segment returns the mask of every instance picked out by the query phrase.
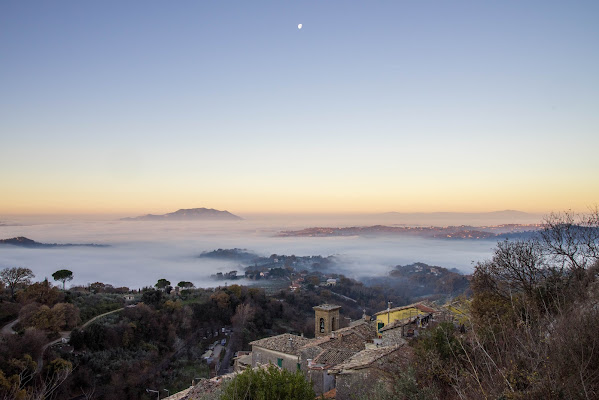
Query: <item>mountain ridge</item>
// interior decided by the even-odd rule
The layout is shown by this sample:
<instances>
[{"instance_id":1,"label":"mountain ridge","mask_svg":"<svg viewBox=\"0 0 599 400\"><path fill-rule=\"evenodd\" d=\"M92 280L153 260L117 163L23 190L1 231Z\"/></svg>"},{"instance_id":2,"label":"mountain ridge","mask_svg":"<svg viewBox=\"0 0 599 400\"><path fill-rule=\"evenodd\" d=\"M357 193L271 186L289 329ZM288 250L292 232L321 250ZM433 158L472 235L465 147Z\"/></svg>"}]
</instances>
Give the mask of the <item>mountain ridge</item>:
<instances>
[{"instance_id":1,"label":"mountain ridge","mask_svg":"<svg viewBox=\"0 0 599 400\"><path fill-rule=\"evenodd\" d=\"M202 208L193 208L189 209L180 209L174 212L159 215L147 214L142 216L121 218L122 221L149 221L172 220L242 220L244 219L225 210L223 211L214 209Z\"/></svg>"},{"instance_id":2,"label":"mountain ridge","mask_svg":"<svg viewBox=\"0 0 599 400\"><path fill-rule=\"evenodd\" d=\"M85 244L73 244L69 243L65 244L49 243L41 243L28 238L23 236L20 236L7 239L0 239L0 245L9 245L28 248L42 248L65 247L107 247L110 245L96 244L91 243Z\"/></svg>"}]
</instances>

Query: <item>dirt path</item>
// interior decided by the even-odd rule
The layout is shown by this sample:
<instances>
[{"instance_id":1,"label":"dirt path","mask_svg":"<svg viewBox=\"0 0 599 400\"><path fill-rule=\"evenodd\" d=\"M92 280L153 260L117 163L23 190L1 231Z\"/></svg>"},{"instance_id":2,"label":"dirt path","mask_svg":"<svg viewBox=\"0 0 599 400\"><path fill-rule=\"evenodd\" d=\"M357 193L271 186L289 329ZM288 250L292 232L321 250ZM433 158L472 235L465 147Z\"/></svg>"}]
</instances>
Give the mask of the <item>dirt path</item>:
<instances>
[{"instance_id":1,"label":"dirt path","mask_svg":"<svg viewBox=\"0 0 599 400\"><path fill-rule=\"evenodd\" d=\"M9 323L2 327L2 328L0 331L2 334L6 334L8 335L16 333L13 329L13 327L20 321L17 319Z\"/></svg>"},{"instance_id":2,"label":"dirt path","mask_svg":"<svg viewBox=\"0 0 599 400\"><path fill-rule=\"evenodd\" d=\"M84 329L96 320L107 315L124 310L124 308L119 308L99 315L94 317L82 325L80 329Z\"/></svg>"},{"instance_id":3,"label":"dirt path","mask_svg":"<svg viewBox=\"0 0 599 400\"><path fill-rule=\"evenodd\" d=\"M37 361L36 374L42 371L43 365L43 356L48 347L61 342L64 339L70 337L72 331L60 331L60 337L44 345L40 356ZM82 325L80 328L82 330L98 319L110 314L124 310L124 308L118 308L120 309L113 310L99 315L94 317ZM19 320L16 320L11 324L14 325ZM3 329L3 332L6 327L6 325ZM11 328L12 331L12 325Z\"/></svg>"}]
</instances>

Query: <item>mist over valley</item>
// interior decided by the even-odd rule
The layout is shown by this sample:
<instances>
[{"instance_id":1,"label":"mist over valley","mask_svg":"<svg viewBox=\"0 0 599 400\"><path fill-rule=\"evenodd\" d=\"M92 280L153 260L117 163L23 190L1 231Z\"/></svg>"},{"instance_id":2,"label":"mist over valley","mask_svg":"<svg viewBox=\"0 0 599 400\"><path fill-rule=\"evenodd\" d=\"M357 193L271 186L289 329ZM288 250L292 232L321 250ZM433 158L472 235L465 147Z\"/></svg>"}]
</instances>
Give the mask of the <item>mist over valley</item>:
<instances>
[{"instance_id":1,"label":"mist over valley","mask_svg":"<svg viewBox=\"0 0 599 400\"><path fill-rule=\"evenodd\" d=\"M438 238L395 234L323 236L280 236L283 231L309 229L315 226L329 226L344 227L375 223L402 224L398 215L380 215L327 216L249 216L242 220L216 221L187 221L181 220L139 221L65 218L52 221L12 218L10 225L0 226L0 239L24 237L44 245L33 248L8 245L0 245L0 267L22 266L33 269L37 281L49 276L58 269L67 268L75 273L71 285L85 285L96 281L135 289L154 284L160 277L175 282L190 281L197 287L212 287L224 284L210 277L216 274L237 270L241 276L248 260L200 257L201 254L219 249L244 249L261 257L268 257L273 254L302 257L317 256L335 256L335 265L325 272L335 272L360 280L387 276L395 265L406 265L418 262L456 269L463 273L471 273L474 263L489 258L496 240L449 240ZM471 222L473 218L482 223L515 223L512 213L509 218L484 220L483 216L470 214L467 219ZM434 225L434 215L419 214L419 220ZM520 215L522 224L534 222L534 215ZM460 224L460 213L441 221ZM236 283L253 284L257 282L240 279ZM85 243L94 246L64 246Z\"/></svg>"}]
</instances>

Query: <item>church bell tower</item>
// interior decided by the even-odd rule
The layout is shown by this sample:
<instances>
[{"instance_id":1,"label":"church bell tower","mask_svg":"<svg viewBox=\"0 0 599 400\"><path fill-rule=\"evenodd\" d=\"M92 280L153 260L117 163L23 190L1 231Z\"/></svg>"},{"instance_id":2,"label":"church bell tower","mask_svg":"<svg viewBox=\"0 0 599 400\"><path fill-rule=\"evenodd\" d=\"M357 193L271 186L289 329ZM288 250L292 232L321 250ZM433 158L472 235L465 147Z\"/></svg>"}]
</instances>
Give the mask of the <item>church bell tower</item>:
<instances>
[{"instance_id":1,"label":"church bell tower","mask_svg":"<svg viewBox=\"0 0 599 400\"><path fill-rule=\"evenodd\" d=\"M327 304L323 304L312 308L315 310L315 337L321 337L329 335L334 331L339 329L339 314L341 307L336 305Z\"/></svg>"}]
</instances>

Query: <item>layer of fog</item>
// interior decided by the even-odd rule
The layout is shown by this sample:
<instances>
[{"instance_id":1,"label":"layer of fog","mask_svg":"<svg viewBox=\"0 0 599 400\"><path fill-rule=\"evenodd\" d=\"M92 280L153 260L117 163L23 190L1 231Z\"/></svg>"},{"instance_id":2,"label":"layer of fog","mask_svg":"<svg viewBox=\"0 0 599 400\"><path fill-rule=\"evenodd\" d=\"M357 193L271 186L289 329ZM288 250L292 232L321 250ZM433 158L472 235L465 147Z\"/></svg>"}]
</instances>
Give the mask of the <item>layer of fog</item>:
<instances>
[{"instance_id":1,"label":"layer of fog","mask_svg":"<svg viewBox=\"0 0 599 400\"><path fill-rule=\"evenodd\" d=\"M85 243L106 244L110 247L68 247L33 249L8 246L0 246L0 268L20 266L32 269L39 281L60 269L70 269L75 277L71 284L82 285L98 281L114 285L135 288L152 285L160 278L166 278L174 284L182 280L190 281L199 287L217 286L223 283L212 280L209 276L216 273L242 269L237 263L197 257L203 252L221 248L243 248L264 256L279 254L302 256L319 255L325 256L336 255L342 261L338 271L354 278L386 275L394 265L421 262L471 272L475 262L489 257L495 244L491 241L454 241L398 237L365 238L361 237L302 238L276 237L281 229L315 226L304 221L247 220L230 222L173 222L117 221L113 220L32 224L32 220L17 226L0 226L0 238L24 236L42 243Z\"/></svg>"}]
</instances>

